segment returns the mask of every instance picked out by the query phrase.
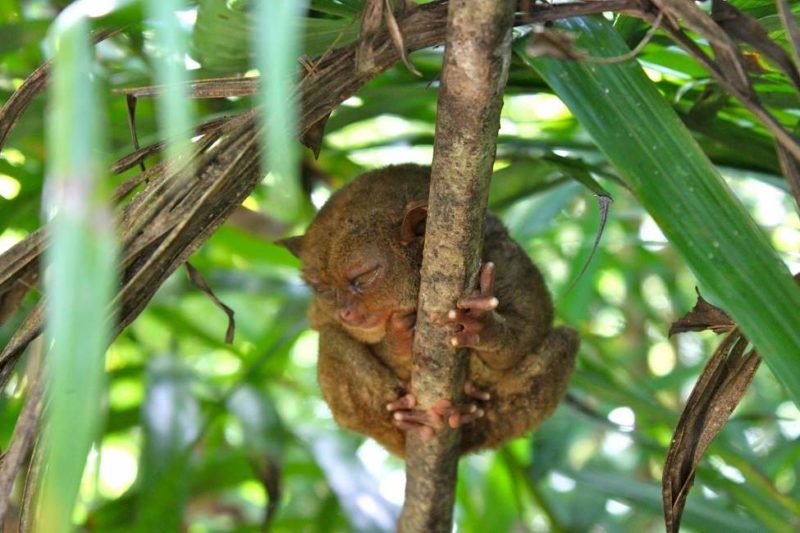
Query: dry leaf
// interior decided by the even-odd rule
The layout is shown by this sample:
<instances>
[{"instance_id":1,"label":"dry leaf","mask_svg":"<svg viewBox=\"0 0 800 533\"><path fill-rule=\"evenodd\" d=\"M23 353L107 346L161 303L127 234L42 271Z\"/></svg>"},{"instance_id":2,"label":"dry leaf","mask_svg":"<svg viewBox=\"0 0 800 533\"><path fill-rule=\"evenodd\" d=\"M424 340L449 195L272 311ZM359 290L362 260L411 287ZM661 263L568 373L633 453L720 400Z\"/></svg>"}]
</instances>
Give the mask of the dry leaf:
<instances>
[{"instance_id":1,"label":"dry leaf","mask_svg":"<svg viewBox=\"0 0 800 533\"><path fill-rule=\"evenodd\" d=\"M315 159L318 159L324 134L326 123L330 116L330 112L327 115L309 127L302 135L300 139L301 143L310 149L314 155Z\"/></svg>"},{"instance_id":2,"label":"dry leaf","mask_svg":"<svg viewBox=\"0 0 800 533\"><path fill-rule=\"evenodd\" d=\"M711 330L718 334L724 333L735 329L735 324L723 310L709 303L702 297L698 290L698 299L693 309L682 318L673 322L668 333L669 336L678 333L689 331L698 331Z\"/></svg>"},{"instance_id":3,"label":"dry leaf","mask_svg":"<svg viewBox=\"0 0 800 533\"><path fill-rule=\"evenodd\" d=\"M666 458L662 480L662 496L666 530L671 533L678 532L682 513L695 476L697 466L711 442L720 431L743 396L762 360L753 349L744 354L749 342L735 329L722 342L704 369L688 400L676 427Z\"/></svg>"},{"instance_id":4,"label":"dry leaf","mask_svg":"<svg viewBox=\"0 0 800 533\"><path fill-rule=\"evenodd\" d=\"M232 344L235 331L234 311L220 300L213 292L199 271L187 261L185 265L188 275L193 284L202 292L208 296L210 300L224 312L228 318L228 326L226 331L225 340L226 344Z\"/></svg>"}]
</instances>

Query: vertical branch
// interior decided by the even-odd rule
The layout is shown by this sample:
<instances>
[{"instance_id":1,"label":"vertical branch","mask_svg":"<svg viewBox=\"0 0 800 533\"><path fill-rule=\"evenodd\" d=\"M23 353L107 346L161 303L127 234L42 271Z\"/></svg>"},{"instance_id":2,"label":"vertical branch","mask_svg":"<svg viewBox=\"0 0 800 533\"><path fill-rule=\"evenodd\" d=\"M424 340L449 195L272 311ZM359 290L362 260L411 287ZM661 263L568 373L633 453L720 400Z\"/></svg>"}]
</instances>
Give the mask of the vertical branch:
<instances>
[{"instance_id":1,"label":"vertical branch","mask_svg":"<svg viewBox=\"0 0 800 533\"><path fill-rule=\"evenodd\" d=\"M447 342L448 332L437 318L445 316L462 294L474 286L480 263L489 182L495 155L500 111L510 58L511 31L515 2L511 0L452 0L449 4L446 43L439 98L428 216L414 347L412 389L422 407L428 407L441 398L461 399L467 360L465 350L456 350ZM415 435L409 434L406 447L407 473L406 501L398 529L405 532L420 531L451 532L460 432L444 427L430 442L424 442Z\"/></svg>"}]
</instances>

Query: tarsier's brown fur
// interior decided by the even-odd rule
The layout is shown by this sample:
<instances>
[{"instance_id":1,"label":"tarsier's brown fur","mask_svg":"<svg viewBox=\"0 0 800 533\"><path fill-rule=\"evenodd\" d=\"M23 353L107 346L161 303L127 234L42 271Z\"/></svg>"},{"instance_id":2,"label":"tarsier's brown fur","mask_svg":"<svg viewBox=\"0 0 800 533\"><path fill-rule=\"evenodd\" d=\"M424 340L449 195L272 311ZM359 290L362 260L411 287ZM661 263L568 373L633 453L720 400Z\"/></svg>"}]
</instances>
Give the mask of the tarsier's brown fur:
<instances>
[{"instance_id":1,"label":"tarsier's brown fur","mask_svg":"<svg viewBox=\"0 0 800 533\"><path fill-rule=\"evenodd\" d=\"M304 277L316 291L309 314L312 327L320 332L318 374L322 394L339 425L372 437L396 455L404 455L405 433L386 406L408 393L411 367L411 341L418 294L423 242L419 207L427 202L430 168L413 165L391 166L362 175L330 197L304 235L281 242L302 260ZM494 215L486 217L483 261L496 264L493 291L495 309L479 319L488 325L480 332L480 341L470 348L468 379L476 388L490 393L489 400L480 402L480 416L463 425L461 453L497 446L510 439L524 435L552 413L565 392L579 342L577 332L567 327L552 328L553 312L551 298L539 271ZM416 218L411 220L410 210L416 210ZM409 223L413 232L408 239Z\"/></svg>"}]
</instances>

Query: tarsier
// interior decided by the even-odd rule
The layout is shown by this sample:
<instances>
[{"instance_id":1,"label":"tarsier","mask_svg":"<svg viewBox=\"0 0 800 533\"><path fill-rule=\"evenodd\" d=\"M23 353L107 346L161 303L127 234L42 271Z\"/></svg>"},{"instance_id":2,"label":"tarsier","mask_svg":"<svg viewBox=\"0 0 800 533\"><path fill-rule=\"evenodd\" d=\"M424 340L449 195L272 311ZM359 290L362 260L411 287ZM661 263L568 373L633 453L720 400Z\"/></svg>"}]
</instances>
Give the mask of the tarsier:
<instances>
[{"instance_id":1,"label":"tarsier","mask_svg":"<svg viewBox=\"0 0 800 533\"><path fill-rule=\"evenodd\" d=\"M510 439L524 435L551 414L564 394L572 371L580 337L569 327L553 327L553 303L539 271L494 215L487 214L478 290L463 297L441 322L453 332L450 341L454 348L469 348L469 365L464 400L458 404L444 398L429 408L421 409L410 391L412 345L417 308L430 168L414 165L392 166L361 175L330 198L303 235L278 241L302 261L303 278L316 291L309 312L310 325L320 333L318 375L322 394L339 425L370 436L397 455L404 456L406 431L419 431L424 439L446 425L462 428L461 453L497 446Z\"/></svg>"}]
</instances>

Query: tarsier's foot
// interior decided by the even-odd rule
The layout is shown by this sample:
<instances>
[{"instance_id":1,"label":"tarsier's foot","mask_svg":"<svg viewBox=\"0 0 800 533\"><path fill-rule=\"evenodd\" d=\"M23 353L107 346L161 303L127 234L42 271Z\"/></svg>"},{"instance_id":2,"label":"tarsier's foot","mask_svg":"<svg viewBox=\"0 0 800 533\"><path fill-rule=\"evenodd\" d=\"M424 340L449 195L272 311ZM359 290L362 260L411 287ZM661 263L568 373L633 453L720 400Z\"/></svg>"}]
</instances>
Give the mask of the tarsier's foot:
<instances>
[{"instance_id":1,"label":"tarsier's foot","mask_svg":"<svg viewBox=\"0 0 800 533\"><path fill-rule=\"evenodd\" d=\"M499 301L493 294L495 263L487 262L482 265L479 276L479 289L468 296L462 298L456 303L457 308L449 311L447 317L449 323L459 328L450 338L451 344L456 347L478 348L488 342L495 335L502 319L494 310L498 307Z\"/></svg>"},{"instance_id":2,"label":"tarsier's foot","mask_svg":"<svg viewBox=\"0 0 800 533\"><path fill-rule=\"evenodd\" d=\"M465 385L464 391L468 401L461 404L453 405L452 401L442 398L428 409L416 409L416 399L410 392L395 401L387 404L386 408L392 415L393 425L404 431L417 431L421 438L426 441L433 437L435 431L441 429L446 424L455 429L482 417L486 412L479 406L490 399L490 394L475 387L469 380Z\"/></svg>"}]
</instances>

